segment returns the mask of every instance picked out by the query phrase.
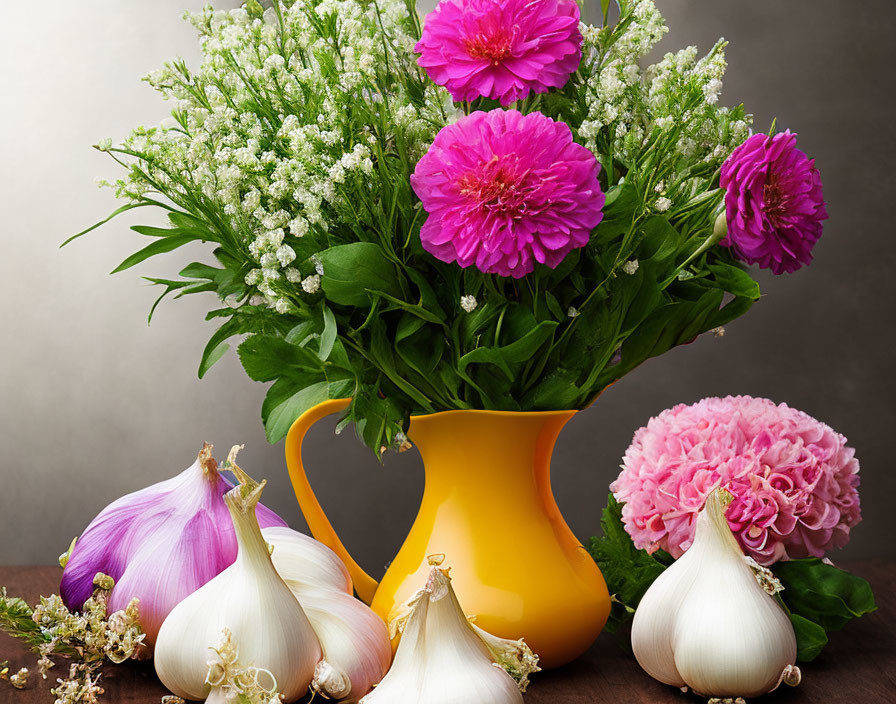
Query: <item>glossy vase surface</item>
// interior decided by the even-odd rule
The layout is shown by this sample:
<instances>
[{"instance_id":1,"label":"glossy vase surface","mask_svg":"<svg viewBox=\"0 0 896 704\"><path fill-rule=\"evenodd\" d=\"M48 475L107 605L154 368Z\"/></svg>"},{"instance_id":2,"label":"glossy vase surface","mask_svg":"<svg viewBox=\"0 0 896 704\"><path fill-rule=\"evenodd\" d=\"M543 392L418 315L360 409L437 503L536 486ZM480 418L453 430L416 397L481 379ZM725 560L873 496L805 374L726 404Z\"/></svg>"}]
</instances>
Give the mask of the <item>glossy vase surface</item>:
<instances>
[{"instance_id":1,"label":"glossy vase surface","mask_svg":"<svg viewBox=\"0 0 896 704\"><path fill-rule=\"evenodd\" d=\"M345 408L346 400L321 403L296 421L286 441L287 462L299 502L314 537L335 550L348 566L358 594L387 622L404 612L406 603L424 586L429 569L427 556L443 554L462 608L485 630L504 638L524 638L546 668L561 666L583 653L600 633L610 610L609 596L599 568L566 524L554 500L550 482L550 458L558 434L575 412L540 412L452 411L412 417L408 435L420 452L425 468L425 486L421 506L409 534L379 585L365 573L349 555L323 513L309 485L301 461L301 441L308 427L320 418Z\"/></svg>"}]
</instances>

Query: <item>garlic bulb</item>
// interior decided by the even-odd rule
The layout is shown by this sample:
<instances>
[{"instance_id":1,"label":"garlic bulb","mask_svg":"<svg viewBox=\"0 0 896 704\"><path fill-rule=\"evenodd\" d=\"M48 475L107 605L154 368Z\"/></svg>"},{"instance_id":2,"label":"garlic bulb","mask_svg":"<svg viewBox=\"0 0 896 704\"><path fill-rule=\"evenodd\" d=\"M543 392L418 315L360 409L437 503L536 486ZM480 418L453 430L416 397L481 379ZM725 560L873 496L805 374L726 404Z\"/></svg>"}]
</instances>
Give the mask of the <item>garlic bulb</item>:
<instances>
[{"instance_id":1,"label":"garlic bulb","mask_svg":"<svg viewBox=\"0 0 896 704\"><path fill-rule=\"evenodd\" d=\"M638 606L632 626L632 648L639 663L654 679L678 687L689 687L699 694L715 697L748 697L760 695L775 689L782 680L789 684L799 683L799 670L794 665L796 657L795 635L788 616L771 595L761 587L727 524L724 511L732 497L728 492L717 490L711 493L697 519L696 533L692 546L651 585Z\"/></svg>"},{"instance_id":2,"label":"garlic bulb","mask_svg":"<svg viewBox=\"0 0 896 704\"><path fill-rule=\"evenodd\" d=\"M368 695L361 700L361 704L470 704L519 704L523 701L520 690L512 677L494 663L490 650L468 622L458 602L446 570L433 565L426 587L415 597L402 628L402 635L392 667L380 684Z\"/></svg>"},{"instance_id":3,"label":"garlic bulb","mask_svg":"<svg viewBox=\"0 0 896 704\"><path fill-rule=\"evenodd\" d=\"M231 468L241 481L240 485L225 495L238 543L238 554L233 564L178 604L164 621L158 635L155 654L156 671L163 684L176 695L189 699L204 699L209 693L211 686L207 683L209 648L218 642L222 630L228 628L239 647L242 665L270 673L287 702L296 700L306 692L321 654L320 644L300 604L275 569L255 515L255 509L265 482L256 483L232 462L237 448L231 452Z\"/></svg>"},{"instance_id":4,"label":"garlic bulb","mask_svg":"<svg viewBox=\"0 0 896 704\"><path fill-rule=\"evenodd\" d=\"M388 671L393 656L386 624L367 606L353 597L351 579L343 563L334 552L314 539L287 528L273 527L262 531L264 538L272 546L271 558L276 569L302 605L321 644L324 659L317 665L311 687L322 696L347 702L355 702L369 691Z\"/></svg>"},{"instance_id":5,"label":"garlic bulb","mask_svg":"<svg viewBox=\"0 0 896 704\"><path fill-rule=\"evenodd\" d=\"M237 543L232 524L223 496L232 486L219 472L211 453L212 446L205 443L193 465L173 478L120 498L101 511L63 557L64 565L60 594L68 608L78 611L92 594L94 576L100 572L110 575L116 582L107 602L111 611L124 610L133 598L140 599L139 620L149 646L153 644L162 622L175 605L234 562L237 552ZM255 512L261 526L284 526L285 522L260 503Z\"/></svg>"},{"instance_id":6,"label":"garlic bulb","mask_svg":"<svg viewBox=\"0 0 896 704\"><path fill-rule=\"evenodd\" d=\"M392 648L385 623L370 608L349 593L318 590L301 592L301 603L321 644L323 659L317 665L311 688L325 697L355 703L386 675L392 661Z\"/></svg>"},{"instance_id":7,"label":"garlic bulb","mask_svg":"<svg viewBox=\"0 0 896 704\"><path fill-rule=\"evenodd\" d=\"M294 593L306 590L331 590L351 594L353 589L351 579L345 565L332 550L316 540L310 537L286 527L276 526L262 529L262 534L265 540L273 549L271 555L273 563L277 571Z\"/></svg>"}]
</instances>

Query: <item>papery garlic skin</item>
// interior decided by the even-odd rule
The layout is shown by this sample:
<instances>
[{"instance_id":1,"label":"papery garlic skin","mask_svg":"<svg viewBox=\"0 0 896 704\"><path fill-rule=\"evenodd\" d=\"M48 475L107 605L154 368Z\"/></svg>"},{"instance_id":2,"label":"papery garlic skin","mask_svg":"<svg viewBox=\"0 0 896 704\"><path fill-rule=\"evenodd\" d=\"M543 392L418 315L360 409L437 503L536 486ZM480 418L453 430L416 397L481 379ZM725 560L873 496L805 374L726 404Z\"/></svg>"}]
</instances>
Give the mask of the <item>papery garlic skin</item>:
<instances>
[{"instance_id":1,"label":"papery garlic skin","mask_svg":"<svg viewBox=\"0 0 896 704\"><path fill-rule=\"evenodd\" d=\"M792 672L796 657L796 639L789 617L773 598L759 585L725 519L726 492L715 490L698 516L693 545L651 585L638 606L632 626L632 648L639 663L653 678L677 687L686 686L703 695L717 697L751 697L761 695L777 687L785 671Z\"/></svg>"},{"instance_id":2,"label":"papery garlic skin","mask_svg":"<svg viewBox=\"0 0 896 704\"><path fill-rule=\"evenodd\" d=\"M262 534L267 543L273 547L271 555L275 569L295 593L307 590L332 590L350 594L353 590L351 578L343 562L331 549L314 539L287 527L274 526L262 529Z\"/></svg>"},{"instance_id":3,"label":"papery garlic skin","mask_svg":"<svg viewBox=\"0 0 896 704\"><path fill-rule=\"evenodd\" d=\"M59 591L67 607L78 611L92 594L94 575L101 571L116 580L108 601L110 611L124 610L133 598L139 599L140 609L139 620L146 637L146 645L152 647L162 622L174 606L233 563L238 551L231 518L222 496L234 486L219 474L216 462L211 456L212 446L205 443L194 464L175 477L120 498L103 509L74 544L66 562ZM285 522L264 506L258 505L256 515L261 526L285 526Z\"/></svg>"},{"instance_id":4,"label":"papery garlic skin","mask_svg":"<svg viewBox=\"0 0 896 704\"><path fill-rule=\"evenodd\" d=\"M361 700L361 704L478 704L519 704L524 700L516 682L500 667L495 665L485 644L471 627L458 602L445 569L433 566L427 585L416 597L405 622L393 665L381 683L368 695Z\"/></svg>"},{"instance_id":5,"label":"papery garlic skin","mask_svg":"<svg viewBox=\"0 0 896 704\"><path fill-rule=\"evenodd\" d=\"M175 607L164 621L158 635L155 656L156 671L163 684L176 695L189 699L204 699L211 691L206 679L208 672L209 648L217 643L223 630L228 628L239 648L241 662L246 666L269 671L287 702L295 701L306 693L321 653L319 642L300 604L275 569L254 513L264 482L255 485L234 465L234 470L244 483L225 495L238 542L238 553L234 563Z\"/></svg>"}]
</instances>

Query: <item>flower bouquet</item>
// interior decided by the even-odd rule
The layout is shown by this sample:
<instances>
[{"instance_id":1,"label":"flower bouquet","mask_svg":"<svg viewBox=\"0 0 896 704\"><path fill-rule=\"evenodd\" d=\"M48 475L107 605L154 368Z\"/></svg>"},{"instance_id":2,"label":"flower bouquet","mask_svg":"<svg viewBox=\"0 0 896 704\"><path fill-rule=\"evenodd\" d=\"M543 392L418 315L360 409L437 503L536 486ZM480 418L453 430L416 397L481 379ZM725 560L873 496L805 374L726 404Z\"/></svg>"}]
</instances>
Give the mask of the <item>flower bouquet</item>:
<instances>
[{"instance_id":1,"label":"flower bouquet","mask_svg":"<svg viewBox=\"0 0 896 704\"><path fill-rule=\"evenodd\" d=\"M725 41L700 59L692 46L643 68L640 63L667 31L653 1L624 0L613 23L606 3L599 25L582 24L574 0L440 3L422 29L412 2L322 0L202 12L188 16L201 35L204 61L196 71L177 60L146 78L173 106L172 117L157 127L137 129L119 145L98 145L127 170L112 186L125 203L115 214L146 206L167 213L168 227L133 226L151 242L116 267L117 272L195 241L210 243L216 263L190 263L177 278L148 277L166 295L216 294L222 304L206 316L221 323L199 362L200 377L226 352L229 339L245 334L238 355L251 379L272 383L261 411L270 442L280 441L299 414L326 398L352 397L344 418L376 453L402 442L410 415L460 409L527 411L585 408L605 388L646 360L745 314L760 293L744 264L755 263L781 274L808 263L825 214L818 174L789 133L750 136L750 116L740 107L719 106Z\"/></svg>"}]
</instances>

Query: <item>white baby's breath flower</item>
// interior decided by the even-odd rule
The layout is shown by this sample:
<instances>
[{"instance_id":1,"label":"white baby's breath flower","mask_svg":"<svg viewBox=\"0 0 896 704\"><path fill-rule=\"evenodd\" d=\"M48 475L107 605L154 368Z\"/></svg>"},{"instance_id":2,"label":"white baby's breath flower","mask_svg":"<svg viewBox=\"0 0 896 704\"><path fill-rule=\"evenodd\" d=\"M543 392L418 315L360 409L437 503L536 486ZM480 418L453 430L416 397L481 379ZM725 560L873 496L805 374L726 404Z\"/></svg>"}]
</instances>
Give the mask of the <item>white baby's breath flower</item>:
<instances>
[{"instance_id":1,"label":"white baby's breath flower","mask_svg":"<svg viewBox=\"0 0 896 704\"><path fill-rule=\"evenodd\" d=\"M291 305L287 299L283 298L278 298L274 304L274 308L277 312L282 314L287 313L291 309Z\"/></svg>"},{"instance_id":2,"label":"white baby's breath flower","mask_svg":"<svg viewBox=\"0 0 896 704\"><path fill-rule=\"evenodd\" d=\"M472 295L463 295L460 299L460 305L463 310L467 313L473 312L476 308L478 304L477 299Z\"/></svg>"},{"instance_id":3,"label":"white baby's breath flower","mask_svg":"<svg viewBox=\"0 0 896 704\"><path fill-rule=\"evenodd\" d=\"M628 275L634 275L638 271L639 267L639 261L636 259L632 259L622 264L622 271Z\"/></svg>"},{"instance_id":4,"label":"white baby's breath flower","mask_svg":"<svg viewBox=\"0 0 896 704\"><path fill-rule=\"evenodd\" d=\"M312 255L311 260L314 265L315 271L319 276L323 276L324 272L323 264L320 258L316 255Z\"/></svg>"},{"instance_id":5,"label":"white baby's breath flower","mask_svg":"<svg viewBox=\"0 0 896 704\"><path fill-rule=\"evenodd\" d=\"M567 316L570 318L574 318L578 316L579 312L577 308L573 306L570 306L567 310Z\"/></svg>"},{"instance_id":6,"label":"white baby's breath flower","mask_svg":"<svg viewBox=\"0 0 896 704\"><path fill-rule=\"evenodd\" d=\"M668 211L672 204L672 200L667 197L663 196L663 197L658 198L655 204L655 207L658 212L664 212Z\"/></svg>"},{"instance_id":7,"label":"white baby's breath flower","mask_svg":"<svg viewBox=\"0 0 896 704\"><path fill-rule=\"evenodd\" d=\"M315 274L305 278L301 284L304 291L309 294L314 294L320 289L320 275Z\"/></svg>"},{"instance_id":8,"label":"white baby's breath flower","mask_svg":"<svg viewBox=\"0 0 896 704\"><path fill-rule=\"evenodd\" d=\"M276 251L276 258L279 262L281 266L285 267L291 263L296 259L296 252L288 245L283 244Z\"/></svg>"}]
</instances>

